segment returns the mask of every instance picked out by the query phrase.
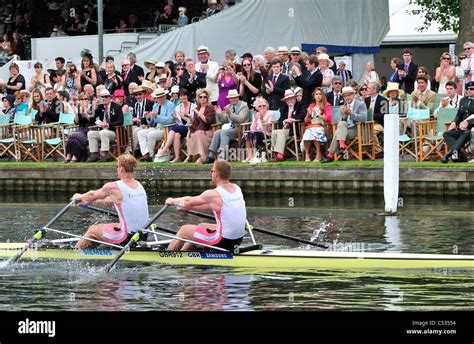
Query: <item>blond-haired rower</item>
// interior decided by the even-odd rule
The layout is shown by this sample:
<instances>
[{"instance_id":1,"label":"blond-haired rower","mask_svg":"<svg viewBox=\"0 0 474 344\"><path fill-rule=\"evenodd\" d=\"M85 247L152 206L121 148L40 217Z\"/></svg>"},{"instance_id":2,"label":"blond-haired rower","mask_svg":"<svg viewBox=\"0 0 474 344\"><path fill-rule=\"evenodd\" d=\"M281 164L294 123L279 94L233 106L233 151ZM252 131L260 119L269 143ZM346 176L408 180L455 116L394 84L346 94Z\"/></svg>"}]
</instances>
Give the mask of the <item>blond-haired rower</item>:
<instances>
[{"instance_id":1,"label":"blond-haired rower","mask_svg":"<svg viewBox=\"0 0 474 344\"><path fill-rule=\"evenodd\" d=\"M135 178L135 171L137 164L136 158L129 154L118 156L116 168L119 179L118 181L106 183L103 187L97 190L92 190L84 194L77 193L73 197L77 202L77 206L84 205L114 205L119 215L119 223L95 224L89 227L84 236L85 237L113 244L124 244L133 236L134 232L141 230L148 221L149 216L146 192L143 187ZM93 246L93 242L86 239L80 239L74 248L83 249Z\"/></svg>"}]
</instances>

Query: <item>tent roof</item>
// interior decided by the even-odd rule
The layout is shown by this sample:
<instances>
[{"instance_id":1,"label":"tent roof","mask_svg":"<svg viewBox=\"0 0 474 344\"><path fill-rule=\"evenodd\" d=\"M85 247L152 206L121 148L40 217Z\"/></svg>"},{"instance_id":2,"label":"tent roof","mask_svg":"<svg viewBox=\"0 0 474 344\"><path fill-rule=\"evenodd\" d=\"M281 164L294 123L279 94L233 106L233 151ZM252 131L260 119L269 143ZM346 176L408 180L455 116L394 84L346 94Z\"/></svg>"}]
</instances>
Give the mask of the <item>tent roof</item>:
<instances>
[{"instance_id":1,"label":"tent roof","mask_svg":"<svg viewBox=\"0 0 474 344\"><path fill-rule=\"evenodd\" d=\"M423 18L406 12L420 7L409 3L411 0L389 0L390 22L390 30L381 44L396 44L411 43L415 42L419 44L428 43L455 42L458 36L452 31L440 31L438 23L433 23L428 29L421 32L416 29L423 25Z\"/></svg>"}]
</instances>

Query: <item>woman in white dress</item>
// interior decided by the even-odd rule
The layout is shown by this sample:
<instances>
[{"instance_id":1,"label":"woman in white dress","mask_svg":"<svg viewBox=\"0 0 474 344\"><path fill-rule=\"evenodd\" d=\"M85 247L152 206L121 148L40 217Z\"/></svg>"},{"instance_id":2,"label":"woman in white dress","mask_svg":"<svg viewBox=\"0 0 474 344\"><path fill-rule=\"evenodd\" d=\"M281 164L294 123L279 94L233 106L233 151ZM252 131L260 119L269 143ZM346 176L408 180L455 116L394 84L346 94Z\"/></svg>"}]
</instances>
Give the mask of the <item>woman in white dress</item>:
<instances>
[{"instance_id":1,"label":"woman in white dress","mask_svg":"<svg viewBox=\"0 0 474 344\"><path fill-rule=\"evenodd\" d=\"M440 66L436 68L435 80L439 83L438 94L446 94L447 92L445 87L447 82L455 79L456 73L456 69L453 65L451 56L448 52L444 52L440 58Z\"/></svg>"}]
</instances>

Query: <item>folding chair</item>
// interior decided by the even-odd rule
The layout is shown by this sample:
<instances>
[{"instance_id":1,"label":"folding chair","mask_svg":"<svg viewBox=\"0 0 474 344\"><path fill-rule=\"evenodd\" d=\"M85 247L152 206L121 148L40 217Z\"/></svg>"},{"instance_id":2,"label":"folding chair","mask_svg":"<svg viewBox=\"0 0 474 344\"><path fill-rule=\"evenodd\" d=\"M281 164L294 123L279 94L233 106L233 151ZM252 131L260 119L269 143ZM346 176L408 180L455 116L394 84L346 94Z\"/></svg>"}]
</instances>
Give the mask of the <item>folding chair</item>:
<instances>
[{"instance_id":1,"label":"folding chair","mask_svg":"<svg viewBox=\"0 0 474 344\"><path fill-rule=\"evenodd\" d=\"M443 135L446 125L452 122L457 113L458 109L454 108L441 108L439 111L438 118L434 121L422 121L418 122L418 127L420 154L419 161L424 161L430 158L442 158L447 152L447 147L446 147ZM440 148L444 145L443 149Z\"/></svg>"},{"instance_id":2,"label":"folding chair","mask_svg":"<svg viewBox=\"0 0 474 344\"><path fill-rule=\"evenodd\" d=\"M429 109L420 109L410 108L407 113L407 118L400 118L401 121L402 133L399 137L399 150L401 159L406 153L414 157L417 162L419 159L418 144L419 136L417 132L418 128L416 122L430 119L430 114ZM411 123L411 133L408 133L408 128Z\"/></svg>"},{"instance_id":3,"label":"folding chair","mask_svg":"<svg viewBox=\"0 0 474 344\"><path fill-rule=\"evenodd\" d=\"M15 157L17 162L25 161L29 158L36 162L40 162L42 159L43 136L44 132L42 126L32 125L32 116L20 115L16 114L14 121L17 125L12 126L15 151Z\"/></svg>"},{"instance_id":4,"label":"folding chair","mask_svg":"<svg viewBox=\"0 0 474 344\"><path fill-rule=\"evenodd\" d=\"M132 119L133 111L130 111L123 113L123 125L115 128L116 138L116 142L113 146L116 150L117 157L118 156L127 152L131 152L133 145L133 123Z\"/></svg>"},{"instance_id":5,"label":"folding chair","mask_svg":"<svg viewBox=\"0 0 474 344\"><path fill-rule=\"evenodd\" d=\"M74 121L75 117L75 113L61 113L59 118L59 122L50 124L43 126L43 135L44 139L43 146L42 159L43 161L52 156L56 161L58 155L65 159L66 155L66 147L67 137L77 126Z\"/></svg>"},{"instance_id":6,"label":"folding chair","mask_svg":"<svg viewBox=\"0 0 474 344\"><path fill-rule=\"evenodd\" d=\"M22 113L18 113L14 115L13 123L2 125L2 137L0 140L0 156L6 155L10 161L13 156L18 162L17 149L17 138L15 130L18 127L31 125L32 121L32 116L27 116ZM1 116L8 116L1 119L6 123L6 117L10 122L10 115L3 115Z\"/></svg>"}]
</instances>

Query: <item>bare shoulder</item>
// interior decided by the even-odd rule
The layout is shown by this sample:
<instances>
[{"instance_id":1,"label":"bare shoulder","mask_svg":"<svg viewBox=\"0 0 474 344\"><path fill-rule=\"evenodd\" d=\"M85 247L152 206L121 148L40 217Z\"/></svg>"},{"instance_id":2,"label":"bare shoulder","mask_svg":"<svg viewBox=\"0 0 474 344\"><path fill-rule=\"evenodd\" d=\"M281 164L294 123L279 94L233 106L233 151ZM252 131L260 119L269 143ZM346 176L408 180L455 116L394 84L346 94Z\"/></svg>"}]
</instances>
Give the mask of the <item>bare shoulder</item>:
<instances>
[{"instance_id":1,"label":"bare shoulder","mask_svg":"<svg viewBox=\"0 0 474 344\"><path fill-rule=\"evenodd\" d=\"M118 191L119 189L119 188L116 183L117 182L110 182L103 185L102 189L107 192L111 192Z\"/></svg>"}]
</instances>

